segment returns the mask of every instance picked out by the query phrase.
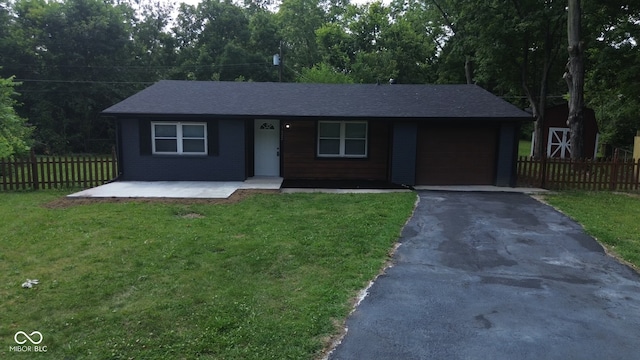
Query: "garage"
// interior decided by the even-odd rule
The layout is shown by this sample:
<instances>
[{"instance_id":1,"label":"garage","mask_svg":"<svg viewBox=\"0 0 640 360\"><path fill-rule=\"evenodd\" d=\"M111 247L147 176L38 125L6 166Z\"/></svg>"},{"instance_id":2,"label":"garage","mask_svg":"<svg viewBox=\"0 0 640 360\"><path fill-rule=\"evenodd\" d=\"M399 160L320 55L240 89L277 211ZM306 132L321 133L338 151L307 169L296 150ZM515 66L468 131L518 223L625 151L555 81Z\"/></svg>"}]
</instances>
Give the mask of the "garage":
<instances>
[{"instance_id":1,"label":"garage","mask_svg":"<svg viewBox=\"0 0 640 360\"><path fill-rule=\"evenodd\" d=\"M499 126L486 123L482 125L459 124L453 125L440 125L422 124L418 129L416 159L416 185L494 185L496 180L496 174Z\"/></svg>"}]
</instances>

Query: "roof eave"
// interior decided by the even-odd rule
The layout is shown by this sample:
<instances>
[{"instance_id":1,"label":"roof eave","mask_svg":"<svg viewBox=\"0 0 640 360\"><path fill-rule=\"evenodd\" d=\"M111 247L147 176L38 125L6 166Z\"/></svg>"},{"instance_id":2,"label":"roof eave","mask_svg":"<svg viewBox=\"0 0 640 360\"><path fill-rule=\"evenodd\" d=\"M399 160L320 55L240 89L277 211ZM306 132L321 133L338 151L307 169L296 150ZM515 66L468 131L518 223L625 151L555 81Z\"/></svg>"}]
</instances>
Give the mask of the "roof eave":
<instances>
[{"instance_id":1,"label":"roof eave","mask_svg":"<svg viewBox=\"0 0 640 360\"><path fill-rule=\"evenodd\" d=\"M430 116L414 116L410 117L394 116L347 115L338 116L312 115L260 114L210 114L194 113L190 114L184 113L160 113L138 112L120 112L102 111L101 116L107 117L128 118L136 118L140 117L173 118L181 117L190 118L214 118L237 119L275 119L292 120L296 119L301 120L326 119L361 119L382 120L405 121L438 121L442 120L447 121L482 121L515 122L525 122L535 120L531 117L525 116L491 117L493 116L473 117L464 116L454 117Z\"/></svg>"}]
</instances>

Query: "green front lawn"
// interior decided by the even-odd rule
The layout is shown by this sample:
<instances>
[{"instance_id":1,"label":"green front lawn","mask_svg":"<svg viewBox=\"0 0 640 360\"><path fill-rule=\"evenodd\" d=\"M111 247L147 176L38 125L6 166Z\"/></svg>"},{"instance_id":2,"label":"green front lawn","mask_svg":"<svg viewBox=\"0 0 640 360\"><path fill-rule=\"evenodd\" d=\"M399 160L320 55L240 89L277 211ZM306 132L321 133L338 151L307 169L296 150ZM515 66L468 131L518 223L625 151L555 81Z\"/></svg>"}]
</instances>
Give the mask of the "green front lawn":
<instances>
[{"instance_id":1,"label":"green front lawn","mask_svg":"<svg viewBox=\"0 0 640 360\"><path fill-rule=\"evenodd\" d=\"M381 269L403 225L411 213L415 200L414 193L340 195L322 194L259 194L234 204L183 204L131 202L94 204L52 209L41 206L65 194L54 190L28 193L0 193L0 358L155 359L310 359L318 356L330 337L336 334L351 308L351 300ZM19 331L42 333L47 353L15 353L14 335ZM21 284L29 278L41 280L33 289L22 289Z\"/></svg>"},{"instance_id":2,"label":"green front lawn","mask_svg":"<svg viewBox=\"0 0 640 360\"><path fill-rule=\"evenodd\" d=\"M608 192L562 192L557 194L544 196L546 201L583 225L586 231L596 238L612 252L623 259L640 268L640 196L636 194L627 195Z\"/></svg>"}]
</instances>

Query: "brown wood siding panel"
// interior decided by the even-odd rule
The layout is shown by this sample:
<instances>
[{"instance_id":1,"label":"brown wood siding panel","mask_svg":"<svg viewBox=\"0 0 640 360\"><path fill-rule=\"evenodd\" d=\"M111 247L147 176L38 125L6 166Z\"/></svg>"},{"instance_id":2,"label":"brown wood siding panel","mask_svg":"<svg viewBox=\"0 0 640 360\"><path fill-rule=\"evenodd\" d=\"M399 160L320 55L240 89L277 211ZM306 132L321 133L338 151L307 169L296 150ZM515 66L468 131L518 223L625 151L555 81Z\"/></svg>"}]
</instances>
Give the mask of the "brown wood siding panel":
<instances>
[{"instance_id":1,"label":"brown wood siding panel","mask_svg":"<svg viewBox=\"0 0 640 360\"><path fill-rule=\"evenodd\" d=\"M478 126L461 125L453 127L423 125L419 127L418 136L416 174L416 184L421 185L493 185L495 181L498 128L490 125Z\"/></svg>"},{"instance_id":2,"label":"brown wood siding panel","mask_svg":"<svg viewBox=\"0 0 640 360\"><path fill-rule=\"evenodd\" d=\"M362 180L387 180L388 174L389 130L389 123L382 121L369 121L368 157L364 159L350 159L320 158L316 157L317 129L317 121L291 121L284 124L289 123L290 128L283 128L283 143L282 147L283 155L283 177L289 179L324 179L328 180L345 179L351 180L355 179Z\"/></svg>"}]
</instances>

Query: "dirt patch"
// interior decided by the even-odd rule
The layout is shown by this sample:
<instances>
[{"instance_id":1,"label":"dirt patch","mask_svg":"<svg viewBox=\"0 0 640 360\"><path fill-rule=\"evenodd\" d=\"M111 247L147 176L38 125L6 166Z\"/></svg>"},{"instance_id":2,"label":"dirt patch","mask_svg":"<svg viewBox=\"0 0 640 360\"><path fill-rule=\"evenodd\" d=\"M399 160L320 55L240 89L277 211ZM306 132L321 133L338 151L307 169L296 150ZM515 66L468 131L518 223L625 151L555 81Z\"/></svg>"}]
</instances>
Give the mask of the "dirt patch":
<instances>
[{"instance_id":1,"label":"dirt patch","mask_svg":"<svg viewBox=\"0 0 640 360\"><path fill-rule=\"evenodd\" d=\"M180 218L187 219L200 219L205 217L204 215L196 213L187 213L189 214L180 215Z\"/></svg>"},{"instance_id":2,"label":"dirt patch","mask_svg":"<svg viewBox=\"0 0 640 360\"><path fill-rule=\"evenodd\" d=\"M241 201L256 194L278 194L281 190L247 189L236 190L228 199L212 199L190 198L138 198L134 197L128 198L73 198L63 197L42 205L43 207L51 209L60 209L83 205L89 205L99 203L150 203L173 204L181 204L185 205L198 204L233 204Z\"/></svg>"},{"instance_id":3,"label":"dirt patch","mask_svg":"<svg viewBox=\"0 0 640 360\"><path fill-rule=\"evenodd\" d=\"M615 194L619 194L626 195L633 198L640 199L640 192L614 192Z\"/></svg>"}]
</instances>

